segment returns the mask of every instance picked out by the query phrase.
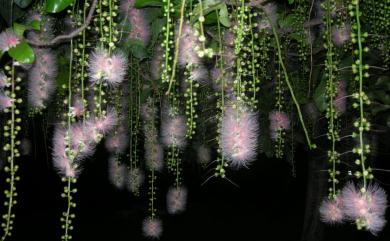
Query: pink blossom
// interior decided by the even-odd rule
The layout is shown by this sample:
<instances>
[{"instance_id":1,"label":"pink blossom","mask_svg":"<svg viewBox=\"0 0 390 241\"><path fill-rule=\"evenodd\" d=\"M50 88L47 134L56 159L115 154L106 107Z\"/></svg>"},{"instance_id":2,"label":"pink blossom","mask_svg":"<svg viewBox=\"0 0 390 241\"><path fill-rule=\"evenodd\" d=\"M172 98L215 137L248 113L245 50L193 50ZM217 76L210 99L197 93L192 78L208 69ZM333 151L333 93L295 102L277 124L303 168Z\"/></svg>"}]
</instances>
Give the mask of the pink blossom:
<instances>
[{"instance_id":1,"label":"pink blossom","mask_svg":"<svg viewBox=\"0 0 390 241\"><path fill-rule=\"evenodd\" d=\"M30 106L36 109L42 109L46 107L46 103L49 99L53 93L55 89L55 79L57 75L57 67L56 56L51 51L47 49L43 49L35 48L34 52L36 56L36 61L30 69L28 73L28 102Z\"/></svg>"},{"instance_id":2,"label":"pink blossom","mask_svg":"<svg viewBox=\"0 0 390 241\"><path fill-rule=\"evenodd\" d=\"M211 160L211 152L210 148L204 145L200 145L197 149L197 155L198 161L199 163L204 165L208 164Z\"/></svg>"},{"instance_id":3,"label":"pink blossom","mask_svg":"<svg viewBox=\"0 0 390 241\"><path fill-rule=\"evenodd\" d=\"M352 220L362 220L365 228L375 234L379 232L384 226L385 221L384 219L385 213L387 206L387 197L385 192L378 184L374 183L369 184L366 191L362 192L360 187L355 186L351 181L343 188L341 193L343 202L344 210L345 214Z\"/></svg>"},{"instance_id":4,"label":"pink blossom","mask_svg":"<svg viewBox=\"0 0 390 241\"><path fill-rule=\"evenodd\" d=\"M146 164L148 168L157 171L161 171L163 167L163 160L164 156L163 149L160 144L156 143L152 141L153 142L146 142L145 145L145 156Z\"/></svg>"},{"instance_id":5,"label":"pink blossom","mask_svg":"<svg viewBox=\"0 0 390 241\"><path fill-rule=\"evenodd\" d=\"M76 97L75 99L74 97L73 103L73 107L72 105L73 111L73 115L76 117L82 117L80 116L84 115L85 108L83 102L83 101L80 97Z\"/></svg>"},{"instance_id":6,"label":"pink blossom","mask_svg":"<svg viewBox=\"0 0 390 241\"><path fill-rule=\"evenodd\" d=\"M16 47L20 42L19 38L17 36L12 30L8 29L0 33L0 49L2 52L6 52L7 51L11 48Z\"/></svg>"},{"instance_id":7,"label":"pink blossom","mask_svg":"<svg viewBox=\"0 0 390 241\"><path fill-rule=\"evenodd\" d=\"M89 122L91 126L93 126L96 130L99 133L103 135L107 134L107 133L113 129L113 128L117 123L117 116L115 112L111 110L108 110L105 115L104 115L101 117L96 117L91 121Z\"/></svg>"},{"instance_id":8,"label":"pink blossom","mask_svg":"<svg viewBox=\"0 0 390 241\"><path fill-rule=\"evenodd\" d=\"M198 38L195 34L195 30L188 24L190 23L183 23L182 29L182 33L181 37L179 41L179 52L178 61L179 65L183 67L184 66L188 64L193 65L200 64L201 61L195 49L199 44ZM177 39L178 32L177 30L175 39Z\"/></svg>"},{"instance_id":9,"label":"pink blossom","mask_svg":"<svg viewBox=\"0 0 390 241\"><path fill-rule=\"evenodd\" d=\"M186 209L187 193L187 189L184 187L172 187L168 190L167 197L167 209L168 213L172 214L176 214L182 212Z\"/></svg>"},{"instance_id":10,"label":"pink blossom","mask_svg":"<svg viewBox=\"0 0 390 241\"><path fill-rule=\"evenodd\" d=\"M383 230L383 229L387 222L384 216L382 215L378 215L374 213L368 213L370 214L366 215L364 221L365 225L365 229L370 232L374 235L376 235Z\"/></svg>"},{"instance_id":11,"label":"pink blossom","mask_svg":"<svg viewBox=\"0 0 390 241\"><path fill-rule=\"evenodd\" d=\"M196 82L200 83L205 84L205 82L208 78L209 73L208 72L206 68L202 65L198 65L198 66L192 68L190 74L189 79Z\"/></svg>"},{"instance_id":12,"label":"pink blossom","mask_svg":"<svg viewBox=\"0 0 390 241\"><path fill-rule=\"evenodd\" d=\"M340 115L346 112L347 105L346 100L347 93L346 92L346 82L344 81L339 81L336 91L336 95L334 98L334 107L338 115Z\"/></svg>"},{"instance_id":13,"label":"pink blossom","mask_svg":"<svg viewBox=\"0 0 390 241\"><path fill-rule=\"evenodd\" d=\"M259 130L257 114L250 111L242 104L236 104L236 109L230 106L226 108L222 123L220 132L221 134L221 143L222 153L231 164L235 167L245 167L256 158L257 138Z\"/></svg>"},{"instance_id":14,"label":"pink blossom","mask_svg":"<svg viewBox=\"0 0 390 241\"><path fill-rule=\"evenodd\" d=\"M5 75L3 71L0 71L0 89L1 89L8 86L9 85L8 82L7 76Z\"/></svg>"},{"instance_id":15,"label":"pink blossom","mask_svg":"<svg viewBox=\"0 0 390 241\"><path fill-rule=\"evenodd\" d=\"M128 175L127 183L127 187L130 192L135 193L135 194L139 192L139 189L144 181L144 173L138 168L133 168L129 170Z\"/></svg>"},{"instance_id":16,"label":"pink blossom","mask_svg":"<svg viewBox=\"0 0 390 241\"><path fill-rule=\"evenodd\" d=\"M229 30L225 31L224 34L223 41L226 46L232 47L234 46L235 36L233 32Z\"/></svg>"},{"instance_id":17,"label":"pink blossom","mask_svg":"<svg viewBox=\"0 0 390 241\"><path fill-rule=\"evenodd\" d=\"M226 69L230 69L234 67L235 66L236 54L234 53L234 49L229 47L227 47L224 49L223 58L225 66Z\"/></svg>"},{"instance_id":18,"label":"pink blossom","mask_svg":"<svg viewBox=\"0 0 390 241\"><path fill-rule=\"evenodd\" d=\"M274 140L278 139L277 138L278 132L280 130L289 130L290 128L290 122L289 118L286 113L285 113L281 111L273 111L269 113L270 127L271 138Z\"/></svg>"},{"instance_id":19,"label":"pink blossom","mask_svg":"<svg viewBox=\"0 0 390 241\"><path fill-rule=\"evenodd\" d=\"M112 156L112 157L109 158L109 179L110 181L116 188L121 189L123 188L126 183L126 176L127 172L126 167L125 165L120 163L116 158Z\"/></svg>"},{"instance_id":20,"label":"pink blossom","mask_svg":"<svg viewBox=\"0 0 390 241\"><path fill-rule=\"evenodd\" d=\"M12 106L12 102L13 102L12 98L11 98L4 94L0 92L0 110L2 110L8 108Z\"/></svg>"},{"instance_id":21,"label":"pink blossom","mask_svg":"<svg viewBox=\"0 0 390 241\"><path fill-rule=\"evenodd\" d=\"M166 147L171 146L175 146L181 149L183 149L186 145L186 139L185 139L187 127L186 124L185 119L184 117L179 115L171 116L168 113L167 116L162 120L161 129L161 136L162 142Z\"/></svg>"},{"instance_id":22,"label":"pink blossom","mask_svg":"<svg viewBox=\"0 0 390 241\"><path fill-rule=\"evenodd\" d=\"M92 54L90 58L88 67L91 80L92 84L104 80L109 84L115 86L122 82L126 73L127 65L127 60L125 56L121 52L117 52L110 55L106 50L102 49L96 49Z\"/></svg>"},{"instance_id":23,"label":"pink blossom","mask_svg":"<svg viewBox=\"0 0 390 241\"><path fill-rule=\"evenodd\" d=\"M154 238L158 239L162 234L162 229L163 231L161 220L156 218L146 218L143 222L143 232L146 237L150 238Z\"/></svg>"},{"instance_id":24,"label":"pink blossom","mask_svg":"<svg viewBox=\"0 0 390 241\"><path fill-rule=\"evenodd\" d=\"M336 199L331 200L327 199L323 201L320 207L320 211L321 219L323 222L331 224L342 223L344 219L344 216L342 208L342 201L341 199L337 197Z\"/></svg>"},{"instance_id":25,"label":"pink blossom","mask_svg":"<svg viewBox=\"0 0 390 241\"><path fill-rule=\"evenodd\" d=\"M119 153L123 153L125 150L127 146L128 142L128 137L125 132L120 132L110 136L106 139L105 144L106 148L109 152L118 154Z\"/></svg>"},{"instance_id":26,"label":"pink blossom","mask_svg":"<svg viewBox=\"0 0 390 241\"><path fill-rule=\"evenodd\" d=\"M150 67L151 77L152 75L153 80L157 80L161 78L162 67L163 57L163 51L160 45L158 45L155 49L153 57L151 60Z\"/></svg>"},{"instance_id":27,"label":"pink blossom","mask_svg":"<svg viewBox=\"0 0 390 241\"><path fill-rule=\"evenodd\" d=\"M348 24L343 25L345 26L336 27L338 26L333 26L332 31L332 39L335 45L340 46L347 42L350 38L351 34L351 26Z\"/></svg>"},{"instance_id":28,"label":"pink blossom","mask_svg":"<svg viewBox=\"0 0 390 241\"><path fill-rule=\"evenodd\" d=\"M149 26L146 20L145 13L144 9L139 9L133 8L127 11L127 17L128 21L130 24L130 28L129 39L142 41L141 42L145 45L147 45L149 41L150 37Z\"/></svg>"}]
</instances>

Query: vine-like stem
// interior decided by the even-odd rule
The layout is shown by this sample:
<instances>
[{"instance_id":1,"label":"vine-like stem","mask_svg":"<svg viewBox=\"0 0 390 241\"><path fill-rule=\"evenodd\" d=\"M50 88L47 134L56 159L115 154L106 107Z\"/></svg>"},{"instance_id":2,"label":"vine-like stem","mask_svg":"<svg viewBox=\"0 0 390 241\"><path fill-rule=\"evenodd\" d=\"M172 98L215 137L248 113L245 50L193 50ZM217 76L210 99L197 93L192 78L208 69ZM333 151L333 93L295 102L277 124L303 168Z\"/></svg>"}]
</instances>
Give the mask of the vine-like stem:
<instances>
[{"instance_id":1,"label":"vine-like stem","mask_svg":"<svg viewBox=\"0 0 390 241\"><path fill-rule=\"evenodd\" d=\"M290 92L291 97L296 107L300 122L305 135L306 140L310 150L316 148L315 144L312 144L305 124L303 118L299 103L298 102L296 98L291 84L289 80L289 77L287 73L287 70L284 64L282 54L279 38L275 27L268 15L267 16L268 20L270 25L271 25L272 30L276 43L278 58L279 61L282 68L285 80Z\"/></svg>"},{"instance_id":2,"label":"vine-like stem","mask_svg":"<svg viewBox=\"0 0 390 241\"><path fill-rule=\"evenodd\" d=\"M358 58L358 62L357 65L358 69L359 91L359 100L360 118L358 132L359 130L359 143L360 147L358 152L360 156L360 162L362 171L363 183L363 187L366 191L367 183L367 173L365 165L365 160L366 158L364 154L365 150L364 142L363 138L364 126L365 117L364 119L364 103L363 96L365 96L363 89L363 52L362 37L360 19L359 0L354 0L355 4L355 16L357 28L356 30L357 32Z\"/></svg>"},{"instance_id":3,"label":"vine-like stem","mask_svg":"<svg viewBox=\"0 0 390 241\"><path fill-rule=\"evenodd\" d=\"M328 134L330 138L331 142L331 150L328 154L329 160L332 164L332 170L330 174L332 185L332 194L331 196L334 200L336 197L336 186L337 182L336 173L336 164L337 158L336 145L337 137L336 139L335 115L334 98L335 94L334 74L334 70L335 68L333 59L334 53L333 53L332 30L332 20L331 11L332 9L331 4L331 0L326 0L326 18L325 22L326 26L326 38L327 60L326 65L327 69L328 81L327 92L329 100L328 107Z\"/></svg>"},{"instance_id":4,"label":"vine-like stem","mask_svg":"<svg viewBox=\"0 0 390 241\"><path fill-rule=\"evenodd\" d=\"M31 40L32 39L27 40L29 44L39 47L46 47L55 45L60 43L66 40L68 40L72 39L77 36L88 27L93 17L93 15L97 6L98 0L93 0L89 11L86 19L83 25L82 25L78 28L72 31L71 33L63 35L60 35L51 40L47 42L43 42Z\"/></svg>"},{"instance_id":5,"label":"vine-like stem","mask_svg":"<svg viewBox=\"0 0 390 241\"><path fill-rule=\"evenodd\" d=\"M175 51L174 55L173 64L171 72L171 76L169 82L168 91L167 89L166 95L169 95L171 89L174 81L175 81L176 69L178 58L179 51L180 45L180 40L182 35L182 31L184 20L184 16L185 16L184 12L185 8L186 0L182 0L181 4L180 17L178 33L175 44Z\"/></svg>"},{"instance_id":6,"label":"vine-like stem","mask_svg":"<svg viewBox=\"0 0 390 241\"><path fill-rule=\"evenodd\" d=\"M14 199L14 196L16 196L15 187L15 183L16 179L15 175L16 173L17 167L14 162L15 162L15 155L16 151L15 140L16 136L15 121L15 107L16 102L15 83L15 68L14 63L12 60L11 75L11 97L13 100L11 107L11 112L10 135L10 156L8 157L10 177L6 180L9 182L10 189L5 191L6 197L7 195L8 200L6 204L8 208L6 214L2 217L5 217L5 221L4 228L4 233L0 241L5 241L7 237L11 235L12 223L12 219L14 218L14 214L12 214L13 205L17 203Z\"/></svg>"},{"instance_id":7,"label":"vine-like stem","mask_svg":"<svg viewBox=\"0 0 390 241\"><path fill-rule=\"evenodd\" d=\"M67 241L69 240L69 223L70 212L72 204L71 199L72 201L71 190L71 177L68 177L67 180L67 192L66 196L67 200L67 209L65 215L65 230L64 240Z\"/></svg>"}]
</instances>

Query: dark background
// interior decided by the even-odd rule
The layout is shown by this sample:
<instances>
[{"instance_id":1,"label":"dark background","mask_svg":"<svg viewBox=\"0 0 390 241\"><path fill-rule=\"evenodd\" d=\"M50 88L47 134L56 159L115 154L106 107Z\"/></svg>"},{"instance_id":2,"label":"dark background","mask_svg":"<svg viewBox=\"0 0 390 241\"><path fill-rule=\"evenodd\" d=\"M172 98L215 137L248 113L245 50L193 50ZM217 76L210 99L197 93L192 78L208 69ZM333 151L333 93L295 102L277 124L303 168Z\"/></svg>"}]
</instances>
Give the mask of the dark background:
<instances>
[{"instance_id":1,"label":"dark background","mask_svg":"<svg viewBox=\"0 0 390 241\"><path fill-rule=\"evenodd\" d=\"M229 173L228 177L240 187L237 187L225 180L211 179L203 185L202 184L213 172L208 173L197 165L195 160L192 156L185 157L184 182L189 191L187 212L176 216L169 216L165 210L165 194L172 181L168 174L164 173L158 175L158 216L162 219L164 228L161 240L178 241L220 241L225 240L260 241L291 241L300 240L304 241L365 240L390 240L390 225L386 226L378 238L364 231L357 231L354 225L348 224L331 227L321 224L318 215L318 205L327 192L326 156L321 151L309 152L299 147L295 154L295 164L296 176L292 176L292 165L284 160L268 159L262 154L249 168ZM108 176L108 154L101 145L94 157L87 160L77 184L78 192L75 197L77 206L74 212L76 216L72 240L113 240L118 241L137 240L146 240L142 235L142 221L147 215L147 202L144 184L140 197L136 197L125 190L118 190L109 183ZM9 240L26 241L50 241L59 240L62 233L60 217L66 206L65 200L60 197L63 187L60 178L53 169L50 157L52 124L38 119L30 122L27 134L33 143L31 155L19 159L21 181L17 183L18 203L15 208L16 217L13 234ZM387 162L388 153L384 152L376 158L382 162L381 168L390 168ZM390 183L388 173L380 172L376 176L380 181ZM4 173L1 172L1 185L4 190ZM384 183L380 184L390 193L389 186ZM389 210L387 214L389 220Z\"/></svg>"}]
</instances>

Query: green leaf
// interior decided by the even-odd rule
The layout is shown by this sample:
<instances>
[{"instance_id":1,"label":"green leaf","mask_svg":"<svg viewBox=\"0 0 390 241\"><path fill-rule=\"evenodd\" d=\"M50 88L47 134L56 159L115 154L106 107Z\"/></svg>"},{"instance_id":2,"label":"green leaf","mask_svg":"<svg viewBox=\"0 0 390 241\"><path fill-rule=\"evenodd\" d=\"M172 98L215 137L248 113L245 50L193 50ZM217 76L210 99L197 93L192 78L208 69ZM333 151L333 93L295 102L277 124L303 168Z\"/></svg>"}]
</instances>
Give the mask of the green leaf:
<instances>
[{"instance_id":1,"label":"green leaf","mask_svg":"<svg viewBox=\"0 0 390 241\"><path fill-rule=\"evenodd\" d=\"M134 5L136 8L151 7L158 7L163 5L163 4L162 0L136 0Z\"/></svg>"},{"instance_id":2,"label":"green leaf","mask_svg":"<svg viewBox=\"0 0 390 241\"><path fill-rule=\"evenodd\" d=\"M223 4L223 5L219 11L219 20L222 25L226 27L230 27L231 25L229 18L229 14L228 11L226 4Z\"/></svg>"},{"instance_id":3,"label":"green leaf","mask_svg":"<svg viewBox=\"0 0 390 241\"><path fill-rule=\"evenodd\" d=\"M20 38L23 38L24 33L27 28L26 26L18 23L14 23L13 26L13 30L16 35Z\"/></svg>"},{"instance_id":4,"label":"green leaf","mask_svg":"<svg viewBox=\"0 0 390 241\"><path fill-rule=\"evenodd\" d=\"M7 23L8 26L12 26L12 24L15 20L20 18L21 17L25 14L25 11L18 6L16 5L13 6L13 19L11 19L11 1L9 0L0 0L0 14Z\"/></svg>"},{"instance_id":5,"label":"green leaf","mask_svg":"<svg viewBox=\"0 0 390 241\"><path fill-rule=\"evenodd\" d=\"M75 0L47 0L45 8L47 12L52 13L57 13L62 11L75 2L73 1Z\"/></svg>"},{"instance_id":6,"label":"green leaf","mask_svg":"<svg viewBox=\"0 0 390 241\"><path fill-rule=\"evenodd\" d=\"M290 4L293 4L294 2L294 0L288 0L289 5Z\"/></svg>"},{"instance_id":7,"label":"green leaf","mask_svg":"<svg viewBox=\"0 0 390 241\"><path fill-rule=\"evenodd\" d=\"M36 30L40 30L40 21L36 20L34 20L29 23L29 27L31 27L31 29Z\"/></svg>"},{"instance_id":8,"label":"green leaf","mask_svg":"<svg viewBox=\"0 0 390 241\"><path fill-rule=\"evenodd\" d=\"M29 6L31 4L32 0L14 0L14 3L20 7L21 8L25 8Z\"/></svg>"},{"instance_id":9,"label":"green leaf","mask_svg":"<svg viewBox=\"0 0 390 241\"><path fill-rule=\"evenodd\" d=\"M35 57L34 53L32 49L28 44L27 42L23 41L16 46L8 50L8 54L15 60L23 64L31 64L34 62L35 58Z\"/></svg>"}]
</instances>

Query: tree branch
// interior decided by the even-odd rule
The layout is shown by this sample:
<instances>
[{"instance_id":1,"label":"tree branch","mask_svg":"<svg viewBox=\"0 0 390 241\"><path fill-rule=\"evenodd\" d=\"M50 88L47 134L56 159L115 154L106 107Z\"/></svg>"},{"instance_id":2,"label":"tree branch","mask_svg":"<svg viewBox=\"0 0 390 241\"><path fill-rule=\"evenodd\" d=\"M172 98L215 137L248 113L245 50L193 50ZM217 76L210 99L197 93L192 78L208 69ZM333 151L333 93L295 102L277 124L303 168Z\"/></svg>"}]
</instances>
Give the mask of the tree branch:
<instances>
[{"instance_id":1,"label":"tree branch","mask_svg":"<svg viewBox=\"0 0 390 241\"><path fill-rule=\"evenodd\" d=\"M39 47L47 47L52 46L71 39L77 36L88 27L91 21L97 5L98 0L93 0L90 9L83 25L82 25L77 29L73 30L70 34L60 35L51 40L47 42L43 42L30 40L27 40L28 43L34 46Z\"/></svg>"}]
</instances>

